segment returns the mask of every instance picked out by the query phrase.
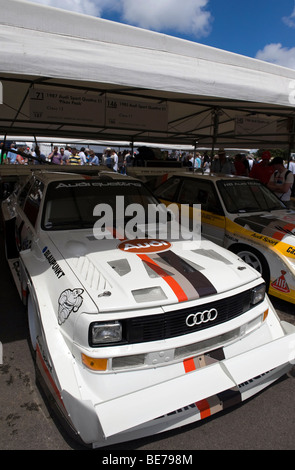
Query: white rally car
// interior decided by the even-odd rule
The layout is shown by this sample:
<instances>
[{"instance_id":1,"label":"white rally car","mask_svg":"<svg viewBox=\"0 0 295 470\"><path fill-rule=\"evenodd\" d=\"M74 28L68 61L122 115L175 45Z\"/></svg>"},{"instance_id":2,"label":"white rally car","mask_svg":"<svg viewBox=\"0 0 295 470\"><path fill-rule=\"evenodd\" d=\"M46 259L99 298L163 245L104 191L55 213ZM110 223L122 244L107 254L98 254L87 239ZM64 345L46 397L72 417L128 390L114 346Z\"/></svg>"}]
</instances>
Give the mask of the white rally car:
<instances>
[{"instance_id":1,"label":"white rally car","mask_svg":"<svg viewBox=\"0 0 295 470\"><path fill-rule=\"evenodd\" d=\"M27 309L32 348L35 352L37 371L42 383L50 392L61 415L84 444L98 447L158 433L194 422L242 401L257 393L291 369L295 354L295 327L279 320L265 293L265 284L258 272L244 263L235 255L206 240L171 240L154 236L160 225L148 226L145 220L132 226L138 237L125 238L134 207L156 208L157 201L139 181L112 173L101 172L97 177L41 172L32 176L25 185L14 192L2 205L6 243L6 254L21 297ZM115 219L107 218L108 223L101 223L110 207L114 210Z\"/></svg>"},{"instance_id":2,"label":"white rally car","mask_svg":"<svg viewBox=\"0 0 295 470\"><path fill-rule=\"evenodd\" d=\"M258 181L249 178L183 173L172 177L156 189L155 193L158 198L166 204L173 202L184 205L188 204L191 208L191 215L194 211L193 205L201 204L202 214L202 234L208 239L224 247L237 254L242 259L261 273L266 282L268 293L291 303L295 303L295 211L287 209L285 205L267 188Z\"/></svg>"}]
</instances>

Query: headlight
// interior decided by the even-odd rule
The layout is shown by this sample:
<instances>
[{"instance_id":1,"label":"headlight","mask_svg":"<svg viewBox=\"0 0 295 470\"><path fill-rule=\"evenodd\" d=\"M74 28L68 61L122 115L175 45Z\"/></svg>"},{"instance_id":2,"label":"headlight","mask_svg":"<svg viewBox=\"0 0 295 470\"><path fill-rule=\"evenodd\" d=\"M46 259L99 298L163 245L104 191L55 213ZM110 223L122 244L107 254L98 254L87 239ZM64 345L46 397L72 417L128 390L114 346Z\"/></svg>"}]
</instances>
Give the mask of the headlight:
<instances>
[{"instance_id":1,"label":"headlight","mask_svg":"<svg viewBox=\"0 0 295 470\"><path fill-rule=\"evenodd\" d=\"M101 323L95 322L90 325L89 336L89 340L90 346L96 346L100 344L103 345L107 344L120 342L122 339L122 326L120 322L116 321L112 322L107 322Z\"/></svg>"},{"instance_id":2,"label":"headlight","mask_svg":"<svg viewBox=\"0 0 295 470\"><path fill-rule=\"evenodd\" d=\"M266 285L264 284L262 284L252 289L251 294L251 301L250 299L251 305L256 305L264 300L266 289Z\"/></svg>"}]
</instances>

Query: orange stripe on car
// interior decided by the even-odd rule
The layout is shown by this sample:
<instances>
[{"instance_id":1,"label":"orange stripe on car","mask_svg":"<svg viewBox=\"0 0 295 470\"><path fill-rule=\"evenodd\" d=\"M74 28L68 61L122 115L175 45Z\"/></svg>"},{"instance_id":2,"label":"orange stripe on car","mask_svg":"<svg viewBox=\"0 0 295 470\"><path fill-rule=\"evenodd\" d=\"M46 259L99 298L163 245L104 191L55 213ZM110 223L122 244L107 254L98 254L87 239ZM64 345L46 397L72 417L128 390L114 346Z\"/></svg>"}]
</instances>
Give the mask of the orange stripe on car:
<instances>
[{"instance_id":1,"label":"orange stripe on car","mask_svg":"<svg viewBox=\"0 0 295 470\"><path fill-rule=\"evenodd\" d=\"M138 254L138 255L142 260L144 262L160 276L166 281L169 286L173 291L177 297L179 302L187 301L188 299L187 295L186 294L179 284L178 284L176 280L163 269L152 259L146 255L142 254Z\"/></svg>"},{"instance_id":2,"label":"orange stripe on car","mask_svg":"<svg viewBox=\"0 0 295 470\"><path fill-rule=\"evenodd\" d=\"M211 416L210 406L207 400L205 399L204 399L197 402L196 401L196 405L200 412L201 418L202 419L204 419L210 416Z\"/></svg>"},{"instance_id":3,"label":"orange stripe on car","mask_svg":"<svg viewBox=\"0 0 295 470\"><path fill-rule=\"evenodd\" d=\"M194 360L194 358L188 358L183 361L184 369L185 369L185 373L188 373L193 371L196 370L196 366Z\"/></svg>"}]
</instances>

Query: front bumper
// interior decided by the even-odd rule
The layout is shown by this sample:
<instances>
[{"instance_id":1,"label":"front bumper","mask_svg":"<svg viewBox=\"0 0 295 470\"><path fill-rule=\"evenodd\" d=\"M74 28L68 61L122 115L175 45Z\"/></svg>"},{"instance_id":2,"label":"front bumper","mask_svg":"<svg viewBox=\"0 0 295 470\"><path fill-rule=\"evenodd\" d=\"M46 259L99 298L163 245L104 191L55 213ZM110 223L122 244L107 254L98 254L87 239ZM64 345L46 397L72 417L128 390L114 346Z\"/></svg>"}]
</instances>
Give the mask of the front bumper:
<instances>
[{"instance_id":1,"label":"front bumper","mask_svg":"<svg viewBox=\"0 0 295 470\"><path fill-rule=\"evenodd\" d=\"M196 365L199 357L190 358L184 367L184 360L181 366L183 370L182 375L169 378L163 373L163 381L153 385L147 385L144 381L141 389L129 393L125 392L117 396L104 401L95 403L91 400L78 400L65 390L61 393L63 402L74 427L84 442L90 444L94 447L99 447L158 433L200 420L232 405L241 402L255 394L289 371L295 362L295 328L286 323L286 334L282 337L258 347L200 368ZM129 374L114 374L120 376L122 381L129 379ZM112 385L121 383L117 376ZM157 372L162 372L160 367Z\"/></svg>"},{"instance_id":2,"label":"front bumper","mask_svg":"<svg viewBox=\"0 0 295 470\"><path fill-rule=\"evenodd\" d=\"M232 329L245 333L226 343L216 345L206 352L197 350L177 359L172 357L171 362L155 364L150 360L141 367L99 372L88 369L78 359L78 350L71 354L61 336L54 330L52 335L51 364L45 361L41 353L37 354L37 365L55 397L65 418L84 443L99 447L159 433L200 420L232 405L241 402L262 390L290 370L295 362L295 327L287 323L280 322L271 304L266 300L243 316L191 336L191 342L195 337L199 340L214 336L214 330L221 338ZM116 348L107 348L95 353L102 354L132 355L148 351L148 355L160 357L162 351L169 351L172 346L187 346L189 339L187 335L176 339L135 345ZM257 318L262 315L267 307L269 312L265 320L257 325ZM244 329L245 322L255 329Z\"/></svg>"}]
</instances>

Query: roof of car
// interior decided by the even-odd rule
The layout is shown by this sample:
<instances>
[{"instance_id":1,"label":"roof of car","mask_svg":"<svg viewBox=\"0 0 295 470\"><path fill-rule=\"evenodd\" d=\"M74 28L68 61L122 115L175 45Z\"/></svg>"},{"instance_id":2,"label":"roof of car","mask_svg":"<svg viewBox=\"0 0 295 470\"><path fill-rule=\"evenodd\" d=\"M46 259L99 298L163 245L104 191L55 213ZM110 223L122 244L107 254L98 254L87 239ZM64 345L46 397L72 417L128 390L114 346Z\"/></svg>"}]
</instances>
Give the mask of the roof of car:
<instances>
[{"instance_id":1,"label":"roof of car","mask_svg":"<svg viewBox=\"0 0 295 470\"><path fill-rule=\"evenodd\" d=\"M98 179L108 179L115 180L126 179L126 178L130 179L135 180L134 178L111 171L97 171L97 170L92 173L88 172L84 174L82 169L78 172L70 172L62 171L64 172L54 171L42 170L34 172L33 174L45 183L47 184L54 181L60 181L79 180L83 179L88 180L91 178Z\"/></svg>"},{"instance_id":2,"label":"roof of car","mask_svg":"<svg viewBox=\"0 0 295 470\"><path fill-rule=\"evenodd\" d=\"M241 180L241 179L245 180L249 180L250 178L243 176L230 175L230 174L226 175L226 174L203 173L195 172L197 173L189 172L175 172L177 173L173 173L173 177L197 178L209 179L215 181L232 179L237 180Z\"/></svg>"}]
</instances>

